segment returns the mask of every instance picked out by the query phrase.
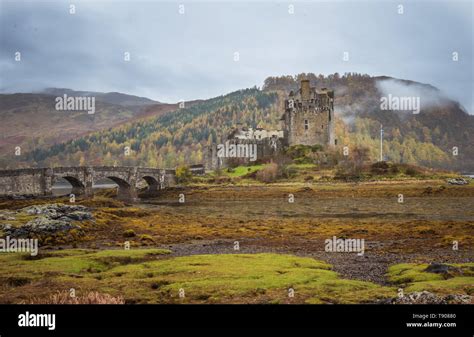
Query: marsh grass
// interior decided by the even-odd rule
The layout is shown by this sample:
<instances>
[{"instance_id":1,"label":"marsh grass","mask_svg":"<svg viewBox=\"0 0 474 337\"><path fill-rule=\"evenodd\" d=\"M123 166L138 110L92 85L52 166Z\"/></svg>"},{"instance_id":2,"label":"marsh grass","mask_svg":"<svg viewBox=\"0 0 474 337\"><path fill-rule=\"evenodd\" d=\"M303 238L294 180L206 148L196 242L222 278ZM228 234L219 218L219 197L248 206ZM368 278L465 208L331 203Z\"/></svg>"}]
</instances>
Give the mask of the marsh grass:
<instances>
[{"instance_id":1,"label":"marsh grass","mask_svg":"<svg viewBox=\"0 0 474 337\"><path fill-rule=\"evenodd\" d=\"M9 291L2 290L0 297L8 298L13 286L20 295L22 287L32 288L39 287L47 279L53 286L42 290L43 298L33 297L21 301L41 303L43 301L49 303L57 292L72 286L83 291L94 289L99 293L105 293L115 297L123 296L126 303L248 303L252 302L267 303L274 301L289 302L288 289L293 288L298 295L297 301L301 303L350 303L369 302L394 295L396 290L367 282L341 279L336 272L330 270L331 266L323 262L308 258L276 254L240 254L200 255L161 259L156 259L169 252L163 250L149 249L138 250L105 250L93 252L85 250L66 250L52 253L40 259L32 261L24 260L20 254L0 255L0 270L3 275L26 278L26 281L10 287ZM179 289L184 289L186 294L184 298L178 297Z\"/></svg>"},{"instance_id":2,"label":"marsh grass","mask_svg":"<svg viewBox=\"0 0 474 337\"><path fill-rule=\"evenodd\" d=\"M463 274L445 280L441 275L425 272L427 265L401 264L390 267L387 276L392 285L384 286L369 282L341 278L327 263L309 258L283 254L264 253L260 254L232 254L198 255L179 257L167 257L170 251L157 249L112 250L92 251L81 249L51 251L35 260L24 259L23 254L0 254L0 273L3 286L0 290L0 301L18 303L42 303L61 302L59 297L55 300L53 295L74 288L84 295L92 291L123 299L125 303L349 303L374 303L382 299L395 297L397 288L402 287L408 292L426 290L439 294L472 294L474 280L473 263L453 265L463 270ZM290 298L287 292L291 288L295 290L295 298ZM180 289L185 289L185 298L178 296Z\"/></svg>"},{"instance_id":3,"label":"marsh grass","mask_svg":"<svg viewBox=\"0 0 474 337\"><path fill-rule=\"evenodd\" d=\"M448 277L442 274L427 272L425 270L429 264L404 264L399 264L389 267L387 275L388 280L394 284L399 285L404 288L406 293L411 292L424 290L444 295L453 294L461 294L474 295L474 263L454 264L447 264L458 268L462 271L460 275L451 275Z\"/></svg>"}]
</instances>

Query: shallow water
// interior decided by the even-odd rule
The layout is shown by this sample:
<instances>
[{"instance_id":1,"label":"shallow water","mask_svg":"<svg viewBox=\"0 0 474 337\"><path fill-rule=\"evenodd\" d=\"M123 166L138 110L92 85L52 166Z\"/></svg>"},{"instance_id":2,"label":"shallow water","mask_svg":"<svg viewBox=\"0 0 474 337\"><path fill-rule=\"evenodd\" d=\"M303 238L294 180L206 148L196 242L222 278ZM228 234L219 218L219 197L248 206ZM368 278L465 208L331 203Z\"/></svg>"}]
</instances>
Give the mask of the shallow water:
<instances>
[{"instance_id":1,"label":"shallow water","mask_svg":"<svg viewBox=\"0 0 474 337\"><path fill-rule=\"evenodd\" d=\"M56 196L61 196L70 194L72 189L72 186L67 184L58 184L53 186L52 191L53 195ZM108 189L117 187L117 185L115 184L96 184L98 185L93 185L93 190Z\"/></svg>"}]
</instances>

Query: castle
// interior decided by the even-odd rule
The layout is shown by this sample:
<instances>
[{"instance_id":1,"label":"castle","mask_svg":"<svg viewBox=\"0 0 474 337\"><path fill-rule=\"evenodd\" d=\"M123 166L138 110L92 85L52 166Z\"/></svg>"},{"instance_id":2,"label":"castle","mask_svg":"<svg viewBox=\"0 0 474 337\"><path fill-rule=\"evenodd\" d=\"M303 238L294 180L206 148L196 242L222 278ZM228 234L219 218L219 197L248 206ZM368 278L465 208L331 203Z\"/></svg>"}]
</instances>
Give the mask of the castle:
<instances>
[{"instance_id":1,"label":"castle","mask_svg":"<svg viewBox=\"0 0 474 337\"><path fill-rule=\"evenodd\" d=\"M336 141L334 135L334 92L325 88L318 90L314 87L310 87L310 80L302 80L300 89L295 94L292 90L285 102L285 111L281 119L283 121L284 145L288 146L297 145L336 145Z\"/></svg>"},{"instance_id":2,"label":"castle","mask_svg":"<svg viewBox=\"0 0 474 337\"><path fill-rule=\"evenodd\" d=\"M295 92L291 91L285 102L285 110L281 118L282 130L267 130L260 128L253 129L239 126L229 134L224 144L211 144L206 154L205 165L207 169L215 169L227 166L229 158L237 158L245 162L256 160L239 154L252 153L253 148L257 158L261 158L274 156L281 152L283 148L295 145L314 145L333 146L337 144L334 134L334 92L325 88L318 90L310 85L310 80L303 79L299 90Z\"/></svg>"}]
</instances>

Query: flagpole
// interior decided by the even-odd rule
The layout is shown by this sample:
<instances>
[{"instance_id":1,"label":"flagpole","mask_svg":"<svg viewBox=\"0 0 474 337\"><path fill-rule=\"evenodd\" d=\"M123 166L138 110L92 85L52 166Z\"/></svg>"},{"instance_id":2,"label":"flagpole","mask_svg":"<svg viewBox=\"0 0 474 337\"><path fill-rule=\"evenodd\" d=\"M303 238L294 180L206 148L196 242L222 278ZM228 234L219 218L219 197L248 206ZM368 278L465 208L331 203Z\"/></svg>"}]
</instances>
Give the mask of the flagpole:
<instances>
[{"instance_id":1,"label":"flagpole","mask_svg":"<svg viewBox=\"0 0 474 337\"><path fill-rule=\"evenodd\" d=\"M383 125L381 123L380 128L380 161L383 161L383 131L384 133L383 129Z\"/></svg>"}]
</instances>

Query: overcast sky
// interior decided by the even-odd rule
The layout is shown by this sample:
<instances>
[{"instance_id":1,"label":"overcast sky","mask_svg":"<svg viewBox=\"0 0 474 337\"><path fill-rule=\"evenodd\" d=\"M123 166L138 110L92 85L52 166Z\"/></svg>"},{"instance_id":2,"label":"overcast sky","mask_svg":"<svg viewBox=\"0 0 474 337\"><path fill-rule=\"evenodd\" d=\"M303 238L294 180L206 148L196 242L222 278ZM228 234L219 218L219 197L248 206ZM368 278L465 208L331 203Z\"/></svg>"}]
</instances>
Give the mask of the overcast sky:
<instances>
[{"instance_id":1,"label":"overcast sky","mask_svg":"<svg viewBox=\"0 0 474 337\"><path fill-rule=\"evenodd\" d=\"M147 97L164 102L213 97L243 88L262 85L266 77L310 72L326 74L337 72L358 72L413 80L434 85L451 97L460 101L470 113L474 113L473 94L473 1L400 1L404 6L404 14L398 14L398 2L373 1L299 2L200 2L104 1L96 2L72 1L76 6L76 14L70 14L70 1L44 2L8 1L0 0L0 92L26 92L49 87L63 87L78 90L103 91L117 91ZM451 54L455 51L459 53L459 61L453 62ZM14 58L17 51L21 52L21 62L16 62ZM130 62L124 61L124 52L130 52ZM349 52L349 61L343 61L343 52ZM294 14L289 14L289 4L294 4ZM180 3L184 3L184 14L179 13ZM239 61L234 61L235 51L239 53Z\"/></svg>"}]
</instances>

